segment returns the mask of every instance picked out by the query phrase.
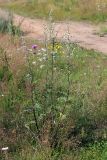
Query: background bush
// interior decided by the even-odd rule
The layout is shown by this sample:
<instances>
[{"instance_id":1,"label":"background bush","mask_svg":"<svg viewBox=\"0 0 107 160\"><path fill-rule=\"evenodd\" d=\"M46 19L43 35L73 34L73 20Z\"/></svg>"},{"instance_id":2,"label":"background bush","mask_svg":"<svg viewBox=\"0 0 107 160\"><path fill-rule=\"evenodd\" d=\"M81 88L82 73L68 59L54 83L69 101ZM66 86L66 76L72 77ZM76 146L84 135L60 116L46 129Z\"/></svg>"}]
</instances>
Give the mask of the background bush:
<instances>
[{"instance_id":1,"label":"background bush","mask_svg":"<svg viewBox=\"0 0 107 160\"><path fill-rule=\"evenodd\" d=\"M3 33L8 33L12 35L17 35L18 36L22 34L21 29L20 31L20 27L18 27L14 26L13 22L13 18L12 14L6 12L3 14L7 14L7 16L6 17L1 15L0 20L0 32Z\"/></svg>"}]
</instances>

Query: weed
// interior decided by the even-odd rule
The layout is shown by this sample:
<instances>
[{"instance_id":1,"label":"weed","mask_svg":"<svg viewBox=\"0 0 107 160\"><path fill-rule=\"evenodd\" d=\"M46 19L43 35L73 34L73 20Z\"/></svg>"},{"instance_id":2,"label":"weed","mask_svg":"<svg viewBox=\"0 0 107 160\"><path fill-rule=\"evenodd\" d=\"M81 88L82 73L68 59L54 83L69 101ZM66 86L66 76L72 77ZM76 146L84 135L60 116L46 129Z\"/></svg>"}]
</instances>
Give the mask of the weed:
<instances>
[{"instance_id":1,"label":"weed","mask_svg":"<svg viewBox=\"0 0 107 160\"><path fill-rule=\"evenodd\" d=\"M60 43L56 41L53 26L49 23L49 29L45 35L46 36L44 44L39 45L31 42L31 45L26 43L26 41L22 40L21 49L19 43L15 46L20 49L15 49L13 54L12 49L6 48L5 44L1 47L0 54L0 107L1 115L0 119L1 121L0 125L1 143L2 148L6 145L9 149L9 156L15 159L48 159L59 160L63 158L68 159L74 158L79 160L88 158L95 159L106 157L105 148L106 148L107 134L106 124L107 120L107 113L106 109L107 103L107 64L107 57L94 52L85 50L73 44L69 40L69 32L68 30L66 43ZM10 52L13 56L9 57Z\"/></svg>"},{"instance_id":2,"label":"weed","mask_svg":"<svg viewBox=\"0 0 107 160\"><path fill-rule=\"evenodd\" d=\"M10 14L6 13L5 13L3 14L8 14L7 18L6 18L2 16L0 18L0 32L3 33L9 33L11 35L16 36L20 36L22 33L20 29L20 27L18 27L14 26L13 21L13 20L12 14L8 13Z\"/></svg>"}]
</instances>

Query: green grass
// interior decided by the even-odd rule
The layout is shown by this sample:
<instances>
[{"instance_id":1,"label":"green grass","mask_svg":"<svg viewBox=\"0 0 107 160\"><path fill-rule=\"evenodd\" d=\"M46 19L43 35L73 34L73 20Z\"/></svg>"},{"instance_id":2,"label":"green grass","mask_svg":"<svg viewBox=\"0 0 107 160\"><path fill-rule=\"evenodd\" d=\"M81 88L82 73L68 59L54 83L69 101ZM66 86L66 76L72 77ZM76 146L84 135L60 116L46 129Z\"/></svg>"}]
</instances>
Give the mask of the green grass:
<instances>
[{"instance_id":1,"label":"green grass","mask_svg":"<svg viewBox=\"0 0 107 160\"><path fill-rule=\"evenodd\" d=\"M27 41L26 47L31 50L26 50L20 49L20 41L13 43L15 41L3 40L1 39L2 46L0 48L0 114L1 112L0 121L1 146L9 146L9 155L10 159L35 160L43 160L47 159L54 160L60 160L62 155L64 160L71 160L72 157L75 160L106 160L107 132L106 126L107 116L107 108L106 110L107 102L107 57L92 50L88 51L73 44L64 43L55 43L54 47L49 41L48 45L44 44L38 44L37 50L31 51L32 41ZM39 135L40 141L38 142L37 138ZM7 41L10 46L6 47ZM2 152L1 158L3 159L4 156ZM34 109L36 114L36 118L35 120ZM42 47L46 49L46 51L42 49ZM29 55L26 51L29 51Z\"/></svg>"},{"instance_id":2,"label":"green grass","mask_svg":"<svg viewBox=\"0 0 107 160\"><path fill-rule=\"evenodd\" d=\"M51 10L54 21L55 20L76 20L89 20L94 22L98 22L105 21L107 18L107 1L105 0L99 2L99 4L97 0L92 1L94 0L86 1L88 0L62 0L58 1L54 0L41 1L33 0L29 1L25 0L23 1L19 0L11 2L2 4L0 5L3 7L5 7L17 13L25 16L29 16L33 18L47 18L49 17L49 13Z\"/></svg>"},{"instance_id":3,"label":"green grass","mask_svg":"<svg viewBox=\"0 0 107 160\"><path fill-rule=\"evenodd\" d=\"M32 147L30 145L29 148L24 148L20 154L18 154L14 155L14 160L22 160L26 159L27 160L48 160L46 159L51 160L62 160L60 159L67 160L72 160L70 159L77 160L106 160L107 158L107 153L106 149L107 145L107 142L99 142L101 143L96 143L87 147L78 149L76 151L72 151L62 152L61 156L60 154L59 156L57 151L54 151L54 155L52 157L51 155L51 150L48 148L43 148L39 151L34 151L30 148Z\"/></svg>"}]
</instances>

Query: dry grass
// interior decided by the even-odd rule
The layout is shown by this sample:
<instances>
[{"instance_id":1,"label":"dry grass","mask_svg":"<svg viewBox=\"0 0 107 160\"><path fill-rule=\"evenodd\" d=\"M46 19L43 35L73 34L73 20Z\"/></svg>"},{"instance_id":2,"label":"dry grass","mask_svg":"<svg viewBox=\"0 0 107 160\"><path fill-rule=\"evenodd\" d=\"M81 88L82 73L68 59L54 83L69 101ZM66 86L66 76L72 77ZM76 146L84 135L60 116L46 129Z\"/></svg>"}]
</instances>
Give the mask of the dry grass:
<instances>
[{"instance_id":1,"label":"dry grass","mask_svg":"<svg viewBox=\"0 0 107 160\"><path fill-rule=\"evenodd\" d=\"M52 11L53 15L53 18L56 20L72 19L79 20L84 19L94 21L103 21L107 19L107 0L89 0L91 1L85 0L67 0L61 1L49 0L45 1L37 0L39 1L33 0L28 2L27 0L22 0L24 1L18 0L16 1L12 1L8 3L2 3L2 6L9 8L14 11L21 14L35 18L36 17L42 18L46 18L49 16L49 12Z\"/></svg>"}]
</instances>

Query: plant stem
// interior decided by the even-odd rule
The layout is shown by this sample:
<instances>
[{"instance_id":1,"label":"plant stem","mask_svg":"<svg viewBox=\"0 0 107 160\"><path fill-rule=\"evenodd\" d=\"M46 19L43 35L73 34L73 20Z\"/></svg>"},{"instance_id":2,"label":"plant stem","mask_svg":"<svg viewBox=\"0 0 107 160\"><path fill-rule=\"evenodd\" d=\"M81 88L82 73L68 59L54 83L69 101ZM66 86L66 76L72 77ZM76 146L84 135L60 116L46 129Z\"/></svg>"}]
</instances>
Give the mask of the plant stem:
<instances>
[{"instance_id":1,"label":"plant stem","mask_svg":"<svg viewBox=\"0 0 107 160\"><path fill-rule=\"evenodd\" d=\"M32 107L33 115L36 127L39 140L40 138L40 132L37 118L34 106L35 106L34 98L34 94L33 91L34 93L33 86L33 79L34 79L32 70L31 65L29 60L29 56L27 59L28 61L29 69L29 73L31 76L31 95Z\"/></svg>"}]
</instances>

